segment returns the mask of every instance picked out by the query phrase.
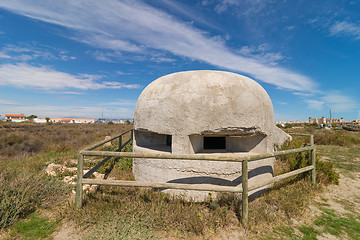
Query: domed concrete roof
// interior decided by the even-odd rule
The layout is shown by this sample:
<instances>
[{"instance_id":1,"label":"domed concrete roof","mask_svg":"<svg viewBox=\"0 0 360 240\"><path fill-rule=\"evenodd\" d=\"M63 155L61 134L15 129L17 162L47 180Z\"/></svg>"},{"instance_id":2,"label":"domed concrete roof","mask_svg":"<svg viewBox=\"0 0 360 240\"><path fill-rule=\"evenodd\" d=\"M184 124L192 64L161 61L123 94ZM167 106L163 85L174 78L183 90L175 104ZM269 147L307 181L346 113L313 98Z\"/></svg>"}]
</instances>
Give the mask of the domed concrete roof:
<instances>
[{"instance_id":1,"label":"domed concrete roof","mask_svg":"<svg viewBox=\"0 0 360 240\"><path fill-rule=\"evenodd\" d=\"M146 130L162 134L179 135L203 134L210 135L270 135L275 127L274 120L273 107L270 98L264 89L255 81L247 77L235 73L220 71L201 70L197 71L178 72L161 77L149 84L143 91L140 96L136 105L134 120L135 120L135 130Z\"/></svg>"}]
</instances>

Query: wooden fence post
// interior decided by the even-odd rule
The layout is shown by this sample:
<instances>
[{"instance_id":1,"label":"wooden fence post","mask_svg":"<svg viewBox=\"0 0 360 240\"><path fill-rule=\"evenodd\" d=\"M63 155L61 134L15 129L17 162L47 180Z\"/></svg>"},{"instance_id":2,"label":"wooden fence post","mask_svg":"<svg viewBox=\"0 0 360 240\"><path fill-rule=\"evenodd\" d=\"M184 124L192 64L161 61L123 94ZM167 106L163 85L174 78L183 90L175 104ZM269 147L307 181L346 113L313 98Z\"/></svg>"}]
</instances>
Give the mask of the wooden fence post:
<instances>
[{"instance_id":1,"label":"wooden fence post","mask_svg":"<svg viewBox=\"0 0 360 240\"><path fill-rule=\"evenodd\" d=\"M77 168L78 168L77 178L76 195L76 206L77 208L81 208L83 200L83 185L82 183L83 175L84 159L84 155L80 153L79 152L78 159L78 164Z\"/></svg>"},{"instance_id":2,"label":"wooden fence post","mask_svg":"<svg viewBox=\"0 0 360 240\"><path fill-rule=\"evenodd\" d=\"M314 137L315 136L311 135L310 143L313 148L314 146L314 148L311 152L311 163L313 166L314 167L311 172L311 176L312 184L316 184L316 150L314 142Z\"/></svg>"},{"instance_id":3,"label":"wooden fence post","mask_svg":"<svg viewBox=\"0 0 360 240\"><path fill-rule=\"evenodd\" d=\"M241 218L243 226L246 227L248 222L248 162L249 161L246 160L242 161L242 220Z\"/></svg>"},{"instance_id":4,"label":"wooden fence post","mask_svg":"<svg viewBox=\"0 0 360 240\"><path fill-rule=\"evenodd\" d=\"M121 153L122 141L122 136L119 136L119 142L118 147L119 145L119 150Z\"/></svg>"}]
</instances>

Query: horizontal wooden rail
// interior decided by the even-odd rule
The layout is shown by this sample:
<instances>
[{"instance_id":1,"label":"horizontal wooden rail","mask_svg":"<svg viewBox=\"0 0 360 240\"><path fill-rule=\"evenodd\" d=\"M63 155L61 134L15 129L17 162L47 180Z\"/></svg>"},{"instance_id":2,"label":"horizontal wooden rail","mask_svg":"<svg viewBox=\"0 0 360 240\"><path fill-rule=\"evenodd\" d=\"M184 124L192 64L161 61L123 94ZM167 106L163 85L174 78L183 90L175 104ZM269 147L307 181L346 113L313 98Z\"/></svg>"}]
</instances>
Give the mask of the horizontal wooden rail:
<instances>
[{"instance_id":1,"label":"horizontal wooden rail","mask_svg":"<svg viewBox=\"0 0 360 240\"><path fill-rule=\"evenodd\" d=\"M124 152L93 151L83 150L79 153L85 156L99 156L120 157L141 158L164 159L171 159L192 160L196 160L219 161L241 162L246 160L249 161L253 161L279 156L295 153L310 151L314 149L313 145L306 147L279 151L271 153L251 155L252 156L227 156L221 155L191 154L187 155L183 154L168 154L146 153Z\"/></svg>"},{"instance_id":2,"label":"horizontal wooden rail","mask_svg":"<svg viewBox=\"0 0 360 240\"><path fill-rule=\"evenodd\" d=\"M249 186L249 191L257 189L268 185L285 179L302 173L305 172L310 171L314 169L314 166L309 166L299 169L283 174L276 176L271 179L268 179L255 184Z\"/></svg>"},{"instance_id":3,"label":"horizontal wooden rail","mask_svg":"<svg viewBox=\"0 0 360 240\"><path fill-rule=\"evenodd\" d=\"M133 131L133 129L129 129L131 130L128 130L118 135L114 136L110 138L94 144L83 149L86 150L92 150L100 146L117 138L118 138L127 133Z\"/></svg>"},{"instance_id":4,"label":"horizontal wooden rail","mask_svg":"<svg viewBox=\"0 0 360 240\"><path fill-rule=\"evenodd\" d=\"M242 190L241 186L234 186L236 187L228 186L223 186L207 184L188 184L168 183L146 182L133 181L113 180L105 180L87 179L83 179L82 184L105 185L117 186L136 187L145 187L156 188L175 189L192 190L205 191L228 192L237 192L241 194Z\"/></svg>"},{"instance_id":5,"label":"horizontal wooden rail","mask_svg":"<svg viewBox=\"0 0 360 240\"><path fill-rule=\"evenodd\" d=\"M311 134L307 134L293 133L289 133L290 135L299 136L307 136L311 137L313 135Z\"/></svg>"}]
</instances>

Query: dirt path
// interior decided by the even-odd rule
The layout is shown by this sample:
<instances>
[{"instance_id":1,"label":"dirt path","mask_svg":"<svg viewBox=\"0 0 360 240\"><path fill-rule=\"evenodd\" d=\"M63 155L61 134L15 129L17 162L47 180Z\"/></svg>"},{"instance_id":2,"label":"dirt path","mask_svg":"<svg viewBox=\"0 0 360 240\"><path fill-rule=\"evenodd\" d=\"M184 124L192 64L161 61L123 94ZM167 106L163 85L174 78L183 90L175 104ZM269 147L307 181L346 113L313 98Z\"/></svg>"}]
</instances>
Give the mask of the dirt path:
<instances>
[{"instance_id":1,"label":"dirt path","mask_svg":"<svg viewBox=\"0 0 360 240\"><path fill-rule=\"evenodd\" d=\"M333 185L329 186L327 190L322 197L329 200L325 202L331 206L328 207L338 212L336 213L342 214L351 213L355 213L360 214L360 174L355 172L355 176L353 179L345 176L341 175L339 185Z\"/></svg>"}]
</instances>

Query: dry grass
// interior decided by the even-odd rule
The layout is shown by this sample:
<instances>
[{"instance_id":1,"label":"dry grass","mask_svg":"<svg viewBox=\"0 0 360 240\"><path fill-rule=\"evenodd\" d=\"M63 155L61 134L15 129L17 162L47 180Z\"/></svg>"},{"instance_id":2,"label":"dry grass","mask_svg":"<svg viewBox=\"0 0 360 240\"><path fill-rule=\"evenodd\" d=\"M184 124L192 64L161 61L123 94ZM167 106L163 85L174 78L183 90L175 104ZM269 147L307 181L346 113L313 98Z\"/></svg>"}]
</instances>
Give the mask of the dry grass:
<instances>
[{"instance_id":1,"label":"dry grass","mask_svg":"<svg viewBox=\"0 0 360 240\"><path fill-rule=\"evenodd\" d=\"M0 156L4 158L25 158L39 153L52 152L57 152L59 153L73 150L77 150L96 141L103 140L105 136L115 135L131 128L132 128L132 125L118 124L46 124L24 123L0 123Z\"/></svg>"},{"instance_id":2,"label":"dry grass","mask_svg":"<svg viewBox=\"0 0 360 240\"><path fill-rule=\"evenodd\" d=\"M104 136L111 135L130 129L133 125L120 125L102 124L98 125L82 124L49 124L13 123L0 123L0 229L6 227L10 226L19 219L25 217L39 208L43 208L51 204L55 204L63 195L69 193L71 189L55 178L45 176L42 171L50 162L62 163L70 159L75 159L79 149L95 141L103 140Z\"/></svg>"},{"instance_id":3,"label":"dry grass","mask_svg":"<svg viewBox=\"0 0 360 240\"><path fill-rule=\"evenodd\" d=\"M360 143L360 132L352 132L344 130L335 130L321 129L317 129L316 130L314 126L309 126L303 129L293 129L291 128L287 129L283 129L287 132L300 133L306 133L313 134L314 136L314 141L316 145L327 145L344 146L348 146L359 145Z\"/></svg>"},{"instance_id":4,"label":"dry grass","mask_svg":"<svg viewBox=\"0 0 360 240\"><path fill-rule=\"evenodd\" d=\"M156 238L164 232L171 232L175 234L172 238L181 238L202 237L215 234L219 228L240 226L239 220L241 216L240 208L241 204L239 197L232 194L223 194L217 199L211 199L203 203L187 202L180 198L175 198L155 190L101 186L96 192L85 194L85 206L78 211L71 202L59 215L60 220L74 220L80 228L87 230L86 238L93 239L99 239L107 236L117 239L145 239ZM23 175L41 176L42 169L51 162L62 163L75 158L78 150L86 146L103 139L107 135L114 135L122 132L132 127L131 125L99 124L55 124L51 125L41 124L13 124L1 123L0 128L0 173L7 173L13 179L24 182L28 181ZM275 185L272 190L250 203L249 222L250 234L255 234L259 231L278 225L302 213L321 186L311 186L309 177L305 174L298 178L293 178ZM280 158L276 164L275 174L280 174L308 164L308 157L305 153L286 158ZM111 174L117 178L132 179L132 159L123 159L122 161L116 162L111 161L100 170L106 173L109 167L113 168ZM54 196L60 196L56 189L45 191ZM33 210L25 210L18 217L23 217ZM32 209L44 207L36 203ZM289 148L300 146L290 144L285 146ZM35 193L42 191L34 189Z\"/></svg>"}]
</instances>

